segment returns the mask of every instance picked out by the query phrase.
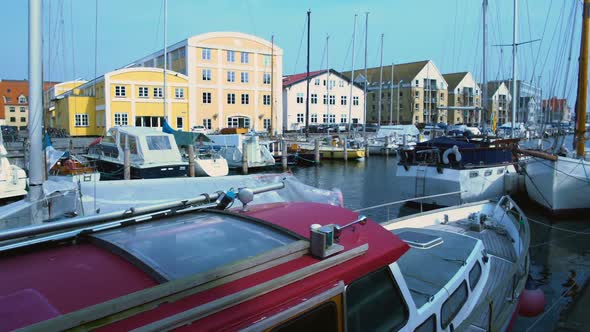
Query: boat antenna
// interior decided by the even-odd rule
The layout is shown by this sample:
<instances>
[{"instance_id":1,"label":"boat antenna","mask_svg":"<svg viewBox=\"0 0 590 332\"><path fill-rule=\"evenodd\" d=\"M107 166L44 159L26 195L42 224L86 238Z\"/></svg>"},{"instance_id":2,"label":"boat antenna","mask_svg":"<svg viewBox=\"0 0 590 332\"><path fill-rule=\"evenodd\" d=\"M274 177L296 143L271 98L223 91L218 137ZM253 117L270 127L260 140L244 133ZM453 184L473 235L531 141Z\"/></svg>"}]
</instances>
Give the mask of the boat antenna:
<instances>
[{"instance_id":1,"label":"boat antenna","mask_svg":"<svg viewBox=\"0 0 590 332\"><path fill-rule=\"evenodd\" d=\"M349 134L351 131L352 115L353 93L354 80L355 64L355 46L356 30L356 26L357 14L355 14L354 17L353 26L352 49L352 65L350 81L350 90L349 111L349 115L348 120L349 118L348 130Z\"/></svg>"},{"instance_id":2,"label":"boat antenna","mask_svg":"<svg viewBox=\"0 0 590 332\"><path fill-rule=\"evenodd\" d=\"M310 80L310 26L311 10L307 10L307 53L306 76L306 110L305 127L306 139L309 135L309 102Z\"/></svg>"},{"instance_id":3,"label":"boat antenna","mask_svg":"<svg viewBox=\"0 0 590 332\"><path fill-rule=\"evenodd\" d=\"M590 24L590 19L589 15L590 9L590 0L584 0L583 10L581 43L580 46L580 54L578 80L578 87L576 105L576 125L574 145L576 152L578 158L583 158L585 153L586 114L588 83L588 44Z\"/></svg>"}]
</instances>

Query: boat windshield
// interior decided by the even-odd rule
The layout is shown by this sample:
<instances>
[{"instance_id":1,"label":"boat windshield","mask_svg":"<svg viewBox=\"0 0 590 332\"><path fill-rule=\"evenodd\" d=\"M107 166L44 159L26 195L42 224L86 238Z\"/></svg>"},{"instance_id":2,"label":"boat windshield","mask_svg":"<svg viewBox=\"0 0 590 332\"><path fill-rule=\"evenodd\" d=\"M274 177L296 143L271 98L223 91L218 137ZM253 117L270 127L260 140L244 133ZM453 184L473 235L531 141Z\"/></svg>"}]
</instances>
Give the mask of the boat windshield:
<instances>
[{"instance_id":1,"label":"boat windshield","mask_svg":"<svg viewBox=\"0 0 590 332\"><path fill-rule=\"evenodd\" d=\"M146 136L147 145L149 150L171 150L171 146L170 141L168 136Z\"/></svg>"},{"instance_id":2,"label":"boat windshield","mask_svg":"<svg viewBox=\"0 0 590 332\"><path fill-rule=\"evenodd\" d=\"M294 242L300 240L289 233L255 221L231 215L204 212L182 215L146 223L133 225L92 235L98 245L111 249L146 271L159 281L172 280L211 270L258 255Z\"/></svg>"}]
</instances>

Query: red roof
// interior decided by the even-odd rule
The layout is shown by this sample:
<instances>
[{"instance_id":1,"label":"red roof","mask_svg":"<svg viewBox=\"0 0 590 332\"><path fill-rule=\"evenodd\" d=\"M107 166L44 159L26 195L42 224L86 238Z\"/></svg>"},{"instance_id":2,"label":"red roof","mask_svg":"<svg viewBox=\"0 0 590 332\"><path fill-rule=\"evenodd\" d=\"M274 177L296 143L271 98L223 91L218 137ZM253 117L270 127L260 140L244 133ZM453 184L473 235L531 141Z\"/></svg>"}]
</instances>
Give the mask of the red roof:
<instances>
[{"instance_id":1,"label":"red roof","mask_svg":"<svg viewBox=\"0 0 590 332\"><path fill-rule=\"evenodd\" d=\"M307 74L307 72L303 73L302 73L290 75L283 78L283 87L286 87L297 83L306 80ZM318 71L309 72L309 75L310 79L314 76L316 76L328 72L325 70L316 70Z\"/></svg>"},{"instance_id":2,"label":"red roof","mask_svg":"<svg viewBox=\"0 0 590 332\"><path fill-rule=\"evenodd\" d=\"M0 321L0 330L20 327L153 286L155 282L131 263L99 247L89 244L77 244L38 250L0 258L0 312L12 312L11 319ZM396 236L375 222L369 221L365 225L343 230L340 243L346 251L369 243L368 250L359 256L286 286L231 307L195 322L201 331L235 330L269 317L301 302L341 281L347 284L358 278L395 261L408 250L408 246ZM102 328L104 330L129 330L181 312L279 277L321 261L309 255L304 255L290 261L184 298L165 304ZM343 208L319 203L276 203L251 207L247 215L272 223L309 238L310 226L315 223L344 225L357 218L359 214ZM25 306L35 308L34 313L30 310L21 310ZM193 325L183 328L187 330L195 329Z\"/></svg>"},{"instance_id":3,"label":"red roof","mask_svg":"<svg viewBox=\"0 0 590 332\"><path fill-rule=\"evenodd\" d=\"M0 119L4 119L5 115L4 113L6 105L23 106L28 106L29 84L28 80L0 80ZM58 83L56 82L44 82L43 87L44 91ZM24 95L27 99L25 103L21 104L18 101L19 96Z\"/></svg>"},{"instance_id":4,"label":"red roof","mask_svg":"<svg viewBox=\"0 0 590 332\"><path fill-rule=\"evenodd\" d=\"M558 99L555 97L552 98L547 100L547 99L543 100L542 103L542 108L547 108L548 104L548 108L555 112L560 112L566 108L567 106L567 99Z\"/></svg>"}]
</instances>

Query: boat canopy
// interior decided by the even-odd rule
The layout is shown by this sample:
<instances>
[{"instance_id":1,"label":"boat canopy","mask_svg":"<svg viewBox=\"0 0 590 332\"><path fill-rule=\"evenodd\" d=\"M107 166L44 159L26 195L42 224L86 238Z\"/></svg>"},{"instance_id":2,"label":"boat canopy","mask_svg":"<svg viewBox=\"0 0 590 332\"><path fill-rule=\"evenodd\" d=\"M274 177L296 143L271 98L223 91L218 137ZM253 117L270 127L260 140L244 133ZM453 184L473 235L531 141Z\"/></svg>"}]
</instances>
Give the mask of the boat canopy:
<instances>
[{"instance_id":1,"label":"boat canopy","mask_svg":"<svg viewBox=\"0 0 590 332\"><path fill-rule=\"evenodd\" d=\"M129 138L129 145L131 161L135 163L152 164L159 163L182 162L182 159L173 135L162 132L156 129L141 127L118 126L110 129L109 134L113 138L118 150L118 158L122 163L124 156L124 148L126 143L126 139Z\"/></svg>"},{"instance_id":2,"label":"boat canopy","mask_svg":"<svg viewBox=\"0 0 590 332\"><path fill-rule=\"evenodd\" d=\"M211 140L207 136L201 133L191 132L186 132L179 130L174 130L165 119L162 129L164 133L172 134L174 137L178 146L185 146L194 145L200 142L208 142Z\"/></svg>"},{"instance_id":3,"label":"boat canopy","mask_svg":"<svg viewBox=\"0 0 590 332\"><path fill-rule=\"evenodd\" d=\"M416 136L421 133L415 125L381 125L377 133L377 137L383 137L396 135L399 136L407 135Z\"/></svg>"}]
</instances>

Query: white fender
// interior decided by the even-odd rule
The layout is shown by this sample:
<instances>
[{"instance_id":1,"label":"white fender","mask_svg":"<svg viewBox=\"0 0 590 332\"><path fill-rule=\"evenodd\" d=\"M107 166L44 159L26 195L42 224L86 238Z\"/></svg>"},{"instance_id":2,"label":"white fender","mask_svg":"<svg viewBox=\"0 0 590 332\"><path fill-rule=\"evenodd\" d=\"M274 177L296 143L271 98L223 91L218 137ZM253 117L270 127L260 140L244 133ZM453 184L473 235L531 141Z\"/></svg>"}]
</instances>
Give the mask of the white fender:
<instances>
[{"instance_id":1,"label":"white fender","mask_svg":"<svg viewBox=\"0 0 590 332\"><path fill-rule=\"evenodd\" d=\"M448 149L444 151L443 156L443 163L445 164L449 164L449 158L448 158L450 154L454 154L457 162L460 162L462 157L457 146L455 144L453 147Z\"/></svg>"}]
</instances>

